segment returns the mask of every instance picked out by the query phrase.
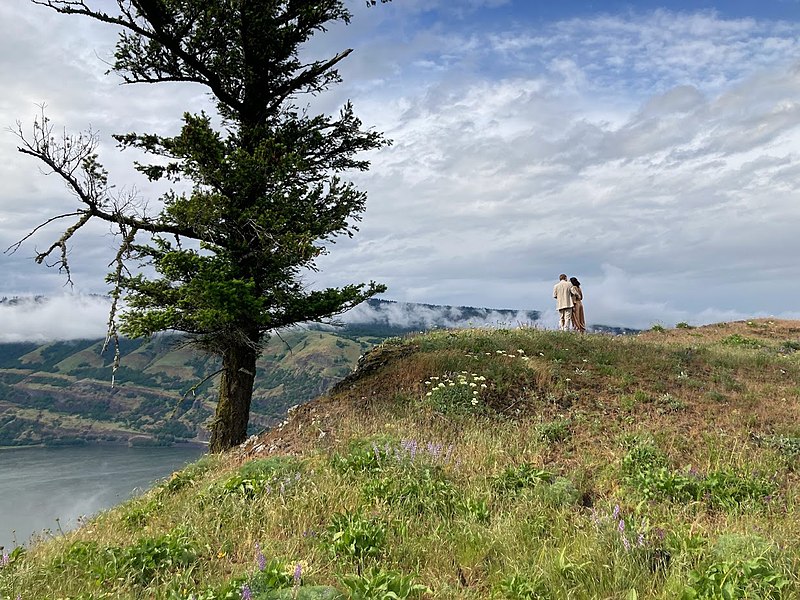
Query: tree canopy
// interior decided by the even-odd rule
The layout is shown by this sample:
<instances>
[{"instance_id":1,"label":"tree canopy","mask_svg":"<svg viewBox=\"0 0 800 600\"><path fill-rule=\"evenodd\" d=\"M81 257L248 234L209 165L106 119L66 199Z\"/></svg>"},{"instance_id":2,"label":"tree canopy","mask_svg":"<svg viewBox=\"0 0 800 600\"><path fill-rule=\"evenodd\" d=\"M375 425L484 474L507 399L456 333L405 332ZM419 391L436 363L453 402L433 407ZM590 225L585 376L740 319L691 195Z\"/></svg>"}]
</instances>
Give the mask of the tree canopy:
<instances>
[{"instance_id":1,"label":"tree canopy","mask_svg":"<svg viewBox=\"0 0 800 600\"><path fill-rule=\"evenodd\" d=\"M351 16L341 0L117 0L115 10L106 12L109 2L31 0L59 12L87 17L121 28L112 68L127 83L193 82L207 87L215 102L218 115L185 111L180 132L174 136L133 132L114 136L121 150L136 148L153 158L135 168L151 181L163 180L174 184L151 211L147 199L115 192L97 154L99 139L95 132L55 137L53 125L43 113L29 134L20 127L20 151L36 157L62 178L78 201L77 208L48 220L72 216L74 223L35 259L41 263L51 258L69 277L68 248L72 236L93 218L109 222L118 234L118 251L109 276L114 302L108 332L114 338L118 319L121 333L137 338L168 330L186 332L194 343L222 358L218 405L212 429L211 451L224 450L245 440L256 365L262 343L272 330L300 322L325 318L350 308L386 288L373 282L318 290L306 288L303 279L336 236L353 236L367 197L341 174L369 168L369 163L358 154L388 144L381 134L364 127L348 101L336 115L313 114L301 100L305 94L319 94L341 80L335 66L352 51L348 49L310 62L300 59L300 48L333 22L348 22ZM125 310L117 312L118 300L124 299Z\"/></svg>"}]
</instances>

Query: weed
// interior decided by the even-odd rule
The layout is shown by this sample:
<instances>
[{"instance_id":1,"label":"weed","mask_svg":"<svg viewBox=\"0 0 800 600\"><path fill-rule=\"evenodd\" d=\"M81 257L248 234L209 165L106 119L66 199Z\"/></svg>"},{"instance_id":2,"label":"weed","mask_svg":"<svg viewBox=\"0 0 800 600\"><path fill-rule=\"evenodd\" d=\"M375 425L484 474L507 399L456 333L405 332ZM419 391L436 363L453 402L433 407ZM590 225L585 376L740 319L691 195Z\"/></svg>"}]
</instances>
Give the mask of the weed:
<instances>
[{"instance_id":1,"label":"weed","mask_svg":"<svg viewBox=\"0 0 800 600\"><path fill-rule=\"evenodd\" d=\"M551 597L550 592L546 583L541 577L529 577L519 574L515 574L502 579L498 585L497 589L501 597L508 600L549 600Z\"/></svg>"},{"instance_id":2,"label":"weed","mask_svg":"<svg viewBox=\"0 0 800 600\"><path fill-rule=\"evenodd\" d=\"M722 339L721 343L728 346L738 347L752 349L756 349L763 348L765 345L756 339L743 336L737 333L735 333Z\"/></svg>"},{"instance_id":3,"label":"weed","mask_svg":"<svg viewBox=\"0 0 800 600\"><path fill-rule=\"evenodd\" d=\"M789 580L773 566L766 557L760 556L746 560L713 562L701 570L692 571L689 583L683 593L682 600L707 599L731 599L756 598L763 599L772 598L776 599L784 597L782 590L789 585Z\"/></svg>"},{"instance_id":4,"label":"weed","mask_svg":"<svg viewBox=\"0 0 800 600\"><path fill-rule=\"evenodd\" d=\"M226 480L215 490L218 496L232 495L247 499L251 499L262 494L269 494L274 491L284 494L302 481L301 464L295 459L288 457L275 457L251 461L242 466L237 473Z\"/></svg>"},{"instance_id":5,"label":"weed","mask_svg":"<svg viewBox=\"0 0 800 600\"><path fill-rule=\"evenodd\" d=\"M429 591L425 585L415 583L415 578L411 575L405 575L392 571L387 571L378 568L374 568L368 572L360 575L352 575L343 577L340 582L348 589L350 600L406 600L412 598L416 598Z\"/></svg>"},{"instance_id":6,"label":"weed","mask_svg":"<svg viewBox=\"0 0 800 600\"><path fill-rule=\"evenodd\" d=\"M333 556L350 558L360 564L369 558L377 558L384 552L387 530L386 525L374 518L367 519L359 513L334 513L322 539L323 544Z\"/></svg>"},{"instance_id":7,"label":"weed","mask_svg":"<svg viewBox=\"0 0 800 600\"><path fill-rule=\"evenodd\" d=\"M549 422L540 424L536 428L539 439L546 442L553 443L563 442L570 438L572 434L570 427L571 423L568 419L560 419Z\"/></svg>"},{"instance_id":8,"label":"weed","mask_svg":"<svg viewBox=\"0 0 800 600\"><path fill-rule=\"evenodd\" d=\"M642 445L632 448L623 459L622 467L626 482L639 491L645 499L665 498L675 502L705 501L710 507L728 509L749 505L760 504L769 501L776 488L775 482L762 477L752 476L742 476L727 470L714 471L704 475L689 467L683 472L670 469L666 463L666 458L655 447Z\"/></svg>"},{"instance_id":9,"label":"weed","mask_svg":"<svg viewBox=\"0 0 800 600\"><path fill-rule=\"evenodd\" d=\"M532 488L542 484L550 484L553 480L553 475L549 472L545 470L539 469L528 464L522 464L518 466L506 468L501 474L494 479L493 486L499 493L516 493L527 488Z\"/></svg>"}]
</instances>

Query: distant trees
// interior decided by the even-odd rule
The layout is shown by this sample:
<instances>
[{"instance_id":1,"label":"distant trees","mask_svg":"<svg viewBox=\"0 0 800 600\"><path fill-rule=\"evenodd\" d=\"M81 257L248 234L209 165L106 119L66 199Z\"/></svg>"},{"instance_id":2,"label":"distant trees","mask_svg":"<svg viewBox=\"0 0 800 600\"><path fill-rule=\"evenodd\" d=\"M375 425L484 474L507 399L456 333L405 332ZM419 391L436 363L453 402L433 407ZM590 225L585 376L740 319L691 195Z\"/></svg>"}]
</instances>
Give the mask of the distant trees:
<instances>
[{"instance_id":1,"label":"distant trees","mask_svg":"<svg viewBox=\"0 0 800 600\"><path fill-rule=\"evenodd\" d=\"M121 332L135 338L169 330L185 332L197 346L222 358L218 400L209 450L222 451L245 440L258 354L270 331L298 322L321 319L345 310L386 289L375 282L309 291L301 279L336 236L353 236L367 196L339 176L343 171L368 169L369 163L356 155L388 144L381 134L364 128L348 101L335 116L309 114L298 102L300 95L321 93L340 80L336 67L352 50L315 60L302 61L298 50L332 22L348 22L351 16L341 0L118 0L112 11L110 2L31 0L60 13L85 16L121 29L112 68L127 83L193 82L207 87L216 102L217 120L204 113L184 112L181 131L173 138L154 133L131 133L114 136L121 148L136 148L152 156L153 161L135 166L148 179L191 184L189 193L173 189L162 196L154 212L143 199L115 192L97 155L98 138L95 132L58 136L44 112L29 134L19 127L20 151L35 157L63 179L78 202L75 208L53 216L20 241L15 248L47 223L70 217L75 220L55 241L35 257L38 264L49 260L69 277L68 246L73 235L92 219L109 222L118 235L118 250L108 278L114 301L108 334L116 339L116 304L124 296L128 309L118 316ZM153 277L132 265L152 266Z\"/></svg>"}]
</instances>

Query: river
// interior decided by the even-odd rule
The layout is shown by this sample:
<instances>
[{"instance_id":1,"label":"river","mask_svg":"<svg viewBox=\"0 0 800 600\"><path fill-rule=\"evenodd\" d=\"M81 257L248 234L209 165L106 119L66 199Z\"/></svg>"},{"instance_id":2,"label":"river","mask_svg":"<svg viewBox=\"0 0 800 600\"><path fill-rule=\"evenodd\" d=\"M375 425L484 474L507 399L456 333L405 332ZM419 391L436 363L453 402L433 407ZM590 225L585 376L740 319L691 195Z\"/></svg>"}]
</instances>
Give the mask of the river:
<instances>
[{"instance_id":1,"label":"river","mask_svg":"<svg viewBox=\"0 0 800 600\"><path fill-rule=\"evenodd\" d=\"M52 534L75 527L80 517L89 516L115 505L149 488L152 484L200 457L204 453L204 448L133 448L114 446L87 446L81 447L0 449L0 546L10 550L17 545L29 545L31 539Z\"/></svg>"}]
</instances>

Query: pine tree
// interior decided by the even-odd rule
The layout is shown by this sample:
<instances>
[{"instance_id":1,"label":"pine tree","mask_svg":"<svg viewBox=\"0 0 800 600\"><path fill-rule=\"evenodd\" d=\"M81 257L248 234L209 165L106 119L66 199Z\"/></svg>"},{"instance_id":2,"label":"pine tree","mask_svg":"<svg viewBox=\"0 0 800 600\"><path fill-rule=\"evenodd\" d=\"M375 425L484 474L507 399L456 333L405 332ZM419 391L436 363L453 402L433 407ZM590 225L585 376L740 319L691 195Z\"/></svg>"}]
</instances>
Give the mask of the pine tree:
<instances>
[{"instance_id":1,"label":"pine tree","mask_svg":"<svg viewBox=\"0 0 800 600\"><path fill-rule=\"evenodd\" d=\"M61 13L81 15L121 28L112 69L127 83L193 82L207 87L215 102L218 115L185 112L180 133L172 138L153 133L114 135L121 148L138 148L155 159L135 167L151 181L164 180L176 185L160 198L158 212L148 212L143 199L116 194L97 156L98 136L93 132L55 137L53 125L43 113L28 135L20 126L21 152L37 157L62 178L79 201L76 210L51 218L73 217L77 220L36 259L40 264L50 258L70 277L67 249L73 235L90 220L108 221L118 232L119 247L109 280L114 301L108 331L113 339L119 333L135 338L165 331L184 331L193 344L221 358L219 396L211 433L210 452L222 451L243 442L246 436L257 361L262 345L273 330L300 322L322 319L341 312L386 289L374 282L320 290L307 290L302 279L335 236L353 236L367 196L341 177L342 172L368 169L369 163L356 155L388 144L381 134L364 128L348 101L337 115L312 114L300 104L301 95L321 93L340 80L336 67L352 50L310 62L300 60L299 49L332 22L348 22L351 16L341 0L118 0L114 12L103 12L104 2L31 0ZM127 309L117 312L118 301L124 298Z\"/></svg>"}]
</instances>

